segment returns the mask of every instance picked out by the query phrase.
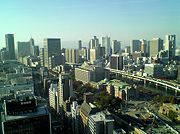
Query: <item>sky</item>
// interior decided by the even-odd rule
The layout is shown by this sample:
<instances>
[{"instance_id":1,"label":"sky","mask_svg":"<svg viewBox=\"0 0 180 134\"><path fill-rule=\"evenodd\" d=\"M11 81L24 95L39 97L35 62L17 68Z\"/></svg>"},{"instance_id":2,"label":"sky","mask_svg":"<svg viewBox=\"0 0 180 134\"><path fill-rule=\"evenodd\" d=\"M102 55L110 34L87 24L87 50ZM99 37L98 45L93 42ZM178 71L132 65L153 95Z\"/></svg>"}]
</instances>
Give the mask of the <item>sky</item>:
<instances>
[{"instance_id":1,"label":"sky","mask_svg":"<svg viewBox=\"0 0 180 134\"><path fill-rule=\"evenodd\" d=\"M63 47L76 45L77 40L81 40L84 42L88 42L95 35L100 38L103 36L110 36L112 40L116 39L121 41L123 45L128 45L131 39L145 39L150 40L155 37L159 37L163 39L166 34L176 34L177 38L177 43L180 47L180 0L1 0L0 7L0 48L5 47L5 34L9 33L13 33L15 37L15 42L20 41L28 41L32 36L35 40L36 45L43 46L43 39L46 38L56 37L61 38Z\"/></svg>"}]
</instances>

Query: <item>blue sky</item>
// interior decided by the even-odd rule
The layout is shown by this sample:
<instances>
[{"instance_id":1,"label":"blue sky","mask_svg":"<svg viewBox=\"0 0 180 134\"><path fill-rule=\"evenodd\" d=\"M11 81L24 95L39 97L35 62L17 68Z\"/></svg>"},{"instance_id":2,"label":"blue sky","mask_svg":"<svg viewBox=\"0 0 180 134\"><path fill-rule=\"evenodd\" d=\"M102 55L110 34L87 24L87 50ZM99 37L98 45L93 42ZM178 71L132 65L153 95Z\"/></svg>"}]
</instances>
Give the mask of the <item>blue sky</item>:
<instances>
[{"instance_id":1,"label":"blue sky","mask_svg":"<svg viewBox=\"0 0 180 134\"><path fill-rule=\"evenodd\" d=\"M42 46L43 42L43 38L52 37L60 37L64 41L76 41L80 39L84 42L88 42L94 34L99 37L108 35L113 39L121 40L124 45L127 45L131 39L138 39L142 38L150 40L154 37L159 37L163 39L166 34L177 34L177 43L180 44L180 0L1 0L0 7L0 47L3 47L5 45L4 38L5 33L15 33L15 41L27 41L32 36L35 40L36 44Z\"/></svg>"}]
</instances>

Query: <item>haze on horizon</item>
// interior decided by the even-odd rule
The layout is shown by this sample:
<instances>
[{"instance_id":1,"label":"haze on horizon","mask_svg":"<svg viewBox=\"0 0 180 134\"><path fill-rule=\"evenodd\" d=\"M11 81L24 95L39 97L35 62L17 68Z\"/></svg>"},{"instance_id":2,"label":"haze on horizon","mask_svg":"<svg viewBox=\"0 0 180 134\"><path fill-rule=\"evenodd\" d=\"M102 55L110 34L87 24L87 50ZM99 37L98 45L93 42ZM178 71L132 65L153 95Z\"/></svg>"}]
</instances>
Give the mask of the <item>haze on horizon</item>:
<instances>
[{"instance_id":1,"label":"haze on horizon","mask_svg":"<svg viewBox=\"0 0 180 134\"><path fill-rule=\"evenodd\" d=\"M127 45L131 39L139 39L143 38L149 40L155 37L159 37L163 39L166 34L176 34L177 38L177 45L180 44L180 4L180 0L68 0L28 0L30 1L22 0L11 0L13 1L2 0L0 6L0 15L1 19L0 28L0 48L5 47L5 34L11 33L15 34L15 42L20 41L28 41L32 36L35 40L36 44L42 46L44 38L51 37L60 37L64 41L76 41L81 39L83 42L87 42L95 35L99 37L108 35L113 39L121 40L123 45Z\"/></svg>"}]
</instances>

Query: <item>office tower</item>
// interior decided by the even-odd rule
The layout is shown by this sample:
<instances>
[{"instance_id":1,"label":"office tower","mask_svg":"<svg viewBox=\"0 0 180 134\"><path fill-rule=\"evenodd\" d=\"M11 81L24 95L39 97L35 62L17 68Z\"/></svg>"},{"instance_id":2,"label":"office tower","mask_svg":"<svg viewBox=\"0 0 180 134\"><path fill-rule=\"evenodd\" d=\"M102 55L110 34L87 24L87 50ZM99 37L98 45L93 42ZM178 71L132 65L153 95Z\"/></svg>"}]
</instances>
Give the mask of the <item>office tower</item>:
<instances>
[{"instance_id":1,"label":"office tower","mask_svg":"<svg viewBox=\"0 0 180 134\"><path fill-rule=\"evenodd\" d=\"M53 83L51 83L49 90L49 106L54 109L58 114L59 112L59 106L58 101L59 103L58 98L58 85Z\"/></svg>"},{"instance_id":2,"label":"office tower","mask_svg":"<svg viewBox=\"0 0 180 134\"><path fill-rule=\"evenodd\" d=\"M82 41L80 39L78 42L78 49L81 50L82 46Z\"/></svg>"},{"instance_id":3,"label":"office tower","mask_svg":"<svg viewBox=\"0 0 180 134\"><path fill-rule=\"evenodd\" d=\"M56 65L54 66L60 65L62 61L61 58L62 57L61 54L61 39L59 38L46 38L48 39L44 39L44 66L48 68L50 68L50 64L49 59L53 58L54 57L56 59L54 64Z\"/></svg>"},{"instance_id":4,"label":"office tower","mask_svg":"<svg viewBox=\"0 0 180 134\"><path fill-rule=\"evenodd\" d=\"M121 56L117 54L112 54L110 57L110 68L113 69L122 70L123 68L123 56Z\"/></svg>"},{"instance_id":5,"label":"office tower","mask_svg":"<svg viewBox=\"0 0 180 134\"><path fill-rule=\"evenodd\" d=\"M176 35L166 35L165 38L165 50L169 51L168 52L168 57L170 58L174 58L175 57L176 43Z\"/></svg>"},{"instance_id":6,"label":"office tower","mask_svg":"<svg viewBox=\"0 0 180 134\"><path fill-rule=\"evenodd\" d=\"M1 122L2 126L1 131L2 134L21 134L19 133L26 134L24 133L32 134L47 133L51 133L51 116L46 106L38 106L37 103L36 97L32 96L33 95L26 94L20 95L19 93L15 95L15 98L4 100L3 107L3 112L1 112Z\"/></svg>"},{"instance_id":7,"label":"office tower","mask_svg":"<svg viewBox=\"0 0 180 134\"><path fill-rule=\"evenodd\" d=\"M149 46L150 44L149 49L150 47L149 51L150 49L149 53L150 51L150 57L157 57L158 54L160 50L163 50L163 40L162 40L159 38L153 38L150 42Z\"/></svg>"},{"instance_id":8,"label":"office tower","mask_svg":"<svg viewBox=\"0 0 180 134\"><path fill-rule=\"evenodd\" d=\"M107 134L113 134L114 126L114 120L111 115L108 111L101 111L103 112L99 112L95 114L90 115L89 118L88 124L89 132L92 134L100 134L98 133Z\"/></svg>"},{"instance_id":9,"label":"office tower","mask_svg":"<svg viewBox=\"0 0 180 134\"><path fill-rule=\"evenodd\" d=\"M106 36L107 37L102 37L102 44L101 44L104 48L105 46L105 55L107 56L111 55L111 50L110 41L110 37Z\"/></svg>"},{"instance_id":10,"label":"office tower","mask_svg":"<svg viewBox=\"0 0 180 134\"><path fill-rule=\"evenodd\" d=\"M147 41L143 39L140 40L141 44L141 52L146 55L147 53Z\"/></svg>"},{"instance_id":11,"label":"office tower","mask_svg":"<svg viewBox=\"0 0 180 134\"><path fill-rule=\"evenodd\" d=\"M27 56L31 56L31 51L32 47L30 43L31 42L17 42L18 54L18 58Z\"/></svg>"},{"instance_id":12,"label":"office tower","mask_svg":"<svg viewBox=\"0 0 180 134\"><path fill-rule=\"evenodd\" d=\"M114 40L112 42L112 54L120 53L121 51L121 45L120 41Z\"/></svg>"},{"instance_id":13,"label":"office tower","mask_svg":"<svg viewBox=\"0 0 180 134\"><path fill-rule=\"evenodd\" d=\"M6 50L8 51L9 59L11 60L15 60L16 59L15 54L15 50L14 39L14 35L12 34L7 34L5 35L6 45Z\"/></svg>"},{"instance_id":14,"label":"office tower","mask_svg":"<svg viewBox=\"0 0 180 134\"><path fill-rule=\"evenodd\" d=\"M77 49L66 49L65 52L65 58L66 62L76 64L74 63L79 63L79 50Z\"/></svg>"},{"instance_id":15,"label":"office tower","mask_svg":"<svg viewBox=\"0 0 180 134\"><path fill-rule=\"evenodd\" d=\"M132 40L130 41L131 53L136 52L140 52L141 50L141 44L140 40Z\"/></svg>"},{"instance_id":16,"label":"office tower","mask_svg":"<svg viewBox=\"0 0 180 134\"><path fill-rule=\"evenodd\" d=\"M95 35L90 41L89 44L89 49L93 49L97 47L100 47L99 40Z\"/></svg>"},{"instance_id":17,"label":"office tower","mask_svg":"<svg viewBox=\"0 0 180 134\"><path fill-rule=\"evenodd\" d=\"M63 103L67 100L73 95L72 90L73 86L72 88L72 80L69 74L65 73L63 73L59 75L59 89L58 87L59 93L59 106L62 107Z\"/></svg>"},{"instance_id":18,"label":"office tower","mask_svg":"<svg viewBox=\"0 0 180 134\"><path fill-rule=\"evenodd\" d=\"M40 60L41 66L44 66L44 48L40 48L40 55L39 53L40 57Z\"/></svg>"}]
</instances>

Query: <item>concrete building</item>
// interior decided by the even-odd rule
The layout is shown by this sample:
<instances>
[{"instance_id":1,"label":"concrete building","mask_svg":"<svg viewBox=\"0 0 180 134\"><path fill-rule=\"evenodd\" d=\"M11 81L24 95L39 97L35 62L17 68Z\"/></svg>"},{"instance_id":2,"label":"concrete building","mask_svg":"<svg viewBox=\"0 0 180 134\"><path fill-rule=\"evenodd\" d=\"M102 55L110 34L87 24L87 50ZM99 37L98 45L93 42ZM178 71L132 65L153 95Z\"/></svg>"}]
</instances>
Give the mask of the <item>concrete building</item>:
<instances>
[{"instance_id":1,"label":"concrete building","mask_svg":"<svg viewBox=\"0 0 180 134\"><path fill-rule=\"evenodd\" d=\"M117 54L112 54L110 57L110 68L113 69L122 70L123 68L123 56L121 56Z\"/></svg>"},{"instance_id":2,"label":"concrete building","mask_svg":"<svg viewBox=\"0 0 180 134\"><path fill-rule=\"evenodd\" d=\"M94 65L90 65L87 63L86 63L81 66L77 68L75 68L75 79L78 80L82 81L83 83L87 83L92 81L97 82L98 82L110 76L108 76L108 71L106 70L102 67L98 67Z\"/></svg>"},{"instance_id":3,"label":"concrete building","mask_svg":"<svg viewBox=\"0 0 180 134\"><path fill-rule=\"evenodd\" d=\"M59 104L57 103L59 102L58 98L59 100L58 95L58 84L51 83L49 90L49 106L59 113Z\"/></svg>"},{"instance_id":4,"label":"concrete building","mask_svg":"<svg viewBox=\"0 0 180 134\"><path fill-rule=\"evenodd\" d=\"M118 55L121 51L121 42L116 40L113 40L112 43L112 54L117 54L118 52Z\"/></svg>"},{"instance_id":5,"label":"concrete building","mask_svg":"<svg viewBox=\"0 0 180 134\"><path fill-rule=\"evenodd\" d=\"M108 81L107 83L108 87L107 85L106 90L109 94L111 94L115 97L119 98L123 100L131 100L137 98L138 98L139 95L137 90L131 87L130 85L119 80L113 79L115 80Z\"/></svg>"},{"instance_id":6,"label":"concrete building","mask_svg":"<svg viewBox=\"0 0 180 134\"><path fill-rule=\"evenodd\" d=\"M73 134L79 134L80 132L80 105L78 105L77 101L73 101L71 107L72 122L72 128Z\"/></svg>"},{"instance_id":7,"label":"concrete building","mask_svg":"<svg viewBox=\"0 0 180 134\"><path fill-rule=\"evenodd\" d=\"M95 114L89 116L89 120L88 125L90 134L113 134L114 124L114 120L111 115L108 111L101 111L103 112L99 112Z\"/></svg>"},{"instance_id":8,"label":"concrete building","mask_svg":"<svg viewBox=\"0 0 180 134\"><path fill-rule=\"evenodd\" d=\"M79 50L77 49L66 49L65 52L65 59L67 63L73 63L71 64L79 63Z\"/></svg>"},{"instance_id":9,"label":"concrete building","mask_svg":"<svg viewBox=\"0 0 180 134\"><path fill-rule=\"evenodd\" d=\"M89 133L89 125L88 127L89 123L88 125L89 120L89 116L98 112L98 110L95 105L94 105L90 103L89 104L85 102L84 101L80 108L80 131L82 134L86 134Z\"/></svg>"},{"instance_id":10,"label":"concrete building","mask_svg":"<svg viewBox=\"0 0 180 134\"><path fill-rule=\"evenodd\" d=\"M166 35L165 38L165 43L164 41L165 47L164 45L165 49L166 50L168 51L168 57L170 58L174 58L175 57L176 43L176 35Z\"/></svg>"},{"instance_id":11,"label":"concrete building","mask_svg":"<svg viewBox=\"0 0 180 134\"><path fill-rule=\"evenodd\" d=\"M132 40L130 41L131 53L136 52L140 52L141 50L141 44L140 40Z\"/></svg>"},{"instance_id":12,"label":"concrete building","mask_svg":"<svg viewBox=\"0 0 180 134\"><path fill-rule=\"evenodd\" d=\"M151 49L149 49L150 55L150 57L157 57L157 56L159 52L159 51L163 50L163 40L162 40L159 38L153 38L150 42L149 46L150 44L149 48Z\"/></svg>"},{"instance_id":13,"label":"concrete building","mask_svg":"<svg viewBox=\"0 0 180 134\"><path fill-rule=\"evenodd\" d=\"M72 81L70 75L66 73L63 73L59 75L59 83L58 87L59 86L58 88L59 92L58 90L59 96L58 94L59 98L59 106L62 107L64 102L69 99L69 96L70 98L73 94L72 89L73 91Z\"/></svg>"},{"instance_id":14,"label":"concrete building","mask_svg":"<svg viewBox=\"0 0 180 134\"><path fill-rule=\"evenodd\" d=\"M42 133L49 133L51 134L51 116L46 106L38 106L37 103L36 97L32 95L22 93L24 94L19 94L15 96L17 97L8 100L4 100L3 107L3 112L1 112L1 122L2 126L1 133L4 134L8 134L27 133L31 133L35 134Z\"/></svg>"},{"instance_id":15,"label":"concrete building","mask_svg":"<svg viewBox=\"0 0 180 134\"><path fill-rule=\"evenodd\" d=\"M148 76L157 77L162 77L164 73L163 72L163 65L161 64L145 64L144 73L148 74Z\"/></svg>"},{"instance_id":16,"label":"concrete building","mask_svg":"<svg viewBox=\"0 0 180 134\"><path fill-rule=\"evenodd\" d=\"M110 37L106 36L107 37L102 37L102 41L101 39L102 42L101 43L102 47L105 47L105 54L106 56L110 56L111 54L111 46Z\"/></svg>"},{"instance_id":17,"label":"concrete building","mask_svg":"<svg viewBox=\"0 0 180 134\"><path fill-rule=\"evenodd\" d=\"M44 39L44 66L48 68L50 68L50 63L49 59L53 58L54 56L55 60L55 66L60 65L62 61L61 58L62 58L61 53L61 39L59 38L46 38L48 39Z\"/></svg>"},{"instance_id":18,"label":"concrete building","mask_svg":"<svg viewBox=\"0 0 180 134\"><path fill-rule=\"evenodd\" d=\"M15 55L15 51L14 38L14 34L7 34L5 35L6 47L7 52L8 50L8 54L9 56L8 55L9 60L15 60L16 59Z\"/></svg>"}]
</instances>

